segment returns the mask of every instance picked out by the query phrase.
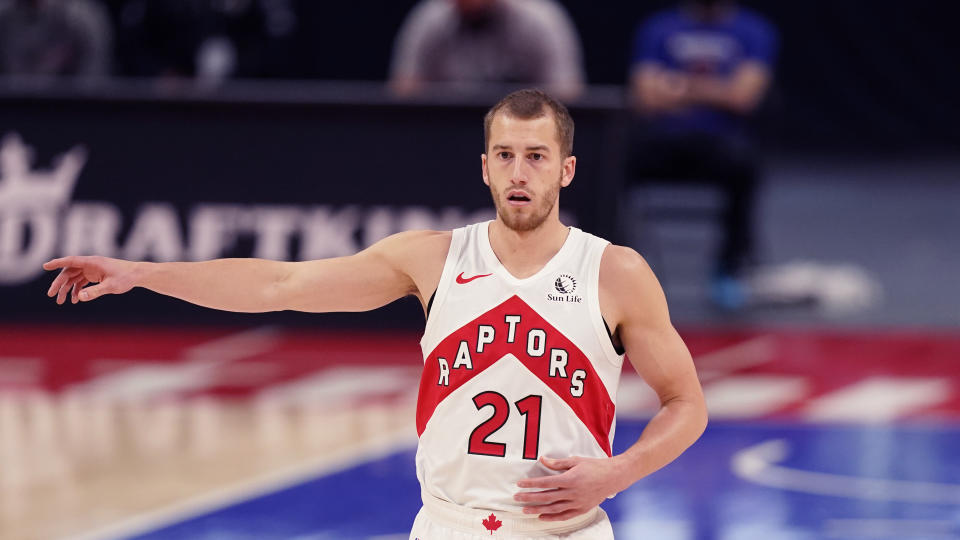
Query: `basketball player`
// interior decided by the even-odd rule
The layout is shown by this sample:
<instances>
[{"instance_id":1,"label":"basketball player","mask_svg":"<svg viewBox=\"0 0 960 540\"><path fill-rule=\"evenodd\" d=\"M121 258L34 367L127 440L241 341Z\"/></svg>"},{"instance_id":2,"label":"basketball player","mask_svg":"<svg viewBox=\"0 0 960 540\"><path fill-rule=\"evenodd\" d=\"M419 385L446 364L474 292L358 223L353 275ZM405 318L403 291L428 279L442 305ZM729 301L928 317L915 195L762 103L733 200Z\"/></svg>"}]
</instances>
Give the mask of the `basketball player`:
<instances>
[{"instance_id":1,"label":"basketball player","mask_svg":"<svg viewBox=\"0 0 960 540\"><path fill-rule=\"evenodd\" d=\"M482 179L490 188L498 218L448 232L412 231L395 234L352 256L304 262L232 259L185 263L142 263L99 257L65 257L45 263L46 270L62 269L47 293L60 303L86 301L140 287L216 309L245 312L292 310L315 312L371 310L410 294L418 297L428 317L421 344L425 363L420 387L416 423L420 440L415 463L424 501L409 538L423 540L514 538L612 539L612 526L598 504L675 459L701 435L708 420L703 397L689 352L671 324L662 289L639 254L559 222L558 193L574 179L576 159L572 154L574 124L565 107L540 91L523 90L504 97L485 117L486 148L482 158ZM619 455L611 455L616 391L625 350L634 368L658 394L662 406L635 444Z\"/></svg>"}]
</instances>

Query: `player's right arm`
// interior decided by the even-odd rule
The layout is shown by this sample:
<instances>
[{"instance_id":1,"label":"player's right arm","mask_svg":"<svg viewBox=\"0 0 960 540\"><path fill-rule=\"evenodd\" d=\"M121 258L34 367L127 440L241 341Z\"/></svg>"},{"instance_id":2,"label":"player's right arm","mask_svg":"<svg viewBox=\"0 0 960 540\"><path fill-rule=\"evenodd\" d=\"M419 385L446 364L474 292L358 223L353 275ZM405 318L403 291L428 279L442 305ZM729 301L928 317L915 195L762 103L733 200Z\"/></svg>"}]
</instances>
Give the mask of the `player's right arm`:
<instances>
[{"instance_id":1,"label":"player's right arm","mask_svg":"<svg viewBox=\"0 0 960 540\"><path fill-rule=\"evenodd\" d=\"M379 307L410 294L422 296L420 289L429 287L432 269L442 266L450 234L430 231L411 231L393 235L354 255L343 257L300 262L286 262L257 259L222 259L200 262L155 263L127 261L96 256L70 256L52 260L43 265L46 270L62 269L48 290L48 296L56 296L60 305L70 296L72 302L93 300L105 294L122 294L137 286L209 308L240 312L260 312L290 310L314 312L363 311Z\"/></svg>"}]
</instances>

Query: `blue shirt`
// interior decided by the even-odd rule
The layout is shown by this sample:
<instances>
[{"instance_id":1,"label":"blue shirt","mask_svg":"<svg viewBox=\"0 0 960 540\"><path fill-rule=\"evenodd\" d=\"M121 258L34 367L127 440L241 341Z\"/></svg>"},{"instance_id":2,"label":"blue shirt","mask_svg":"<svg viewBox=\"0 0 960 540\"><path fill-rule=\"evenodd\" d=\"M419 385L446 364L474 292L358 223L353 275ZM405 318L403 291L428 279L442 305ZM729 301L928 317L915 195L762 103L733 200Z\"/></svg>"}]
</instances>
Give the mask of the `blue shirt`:
<instances>
[{"instance_id":1,"label":"blue shirt","mask_svg":"<svg viewBox=\"0 0 960 540\"><path fill-rule=\"evenodd\" d=\"M729 16L713 21L698 21L681 7L657 13L638 26L633 49L632 64L655 63L665 68L695 74L726 76L732 74L744 61L756 61L772 69L776 56L778 41L776 29L758 14L743 7L737 7ZM676 112L662 114L655 119L656 126L673 133L702 132L724 135L739 132L743 127L744 118L730 111L708 106L695 106Z\"/></svg>"}]
</instances>

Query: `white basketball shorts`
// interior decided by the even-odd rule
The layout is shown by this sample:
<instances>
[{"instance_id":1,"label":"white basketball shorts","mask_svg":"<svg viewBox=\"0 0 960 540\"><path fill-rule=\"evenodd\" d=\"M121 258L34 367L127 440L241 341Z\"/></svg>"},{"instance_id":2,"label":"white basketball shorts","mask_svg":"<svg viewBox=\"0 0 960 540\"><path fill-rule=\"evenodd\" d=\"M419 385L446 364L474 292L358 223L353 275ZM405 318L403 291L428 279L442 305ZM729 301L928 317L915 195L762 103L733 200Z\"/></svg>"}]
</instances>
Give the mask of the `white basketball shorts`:
<instances>
[{"instance_id":1,"label":"white basketball shorts","mask_svg":"<svg viewBox=\"0 0 960 540\"><path fill-rule=\"evenodd\" d=\"M532 540L614 540L612 527L606 513L600 508L569 520L558 522L546 522L538 520L535 515L527 516L504 512L466 508L423 494L424 506L416 516L409 540L487 540L491 539Z\"/></svg>"}]
</instances>

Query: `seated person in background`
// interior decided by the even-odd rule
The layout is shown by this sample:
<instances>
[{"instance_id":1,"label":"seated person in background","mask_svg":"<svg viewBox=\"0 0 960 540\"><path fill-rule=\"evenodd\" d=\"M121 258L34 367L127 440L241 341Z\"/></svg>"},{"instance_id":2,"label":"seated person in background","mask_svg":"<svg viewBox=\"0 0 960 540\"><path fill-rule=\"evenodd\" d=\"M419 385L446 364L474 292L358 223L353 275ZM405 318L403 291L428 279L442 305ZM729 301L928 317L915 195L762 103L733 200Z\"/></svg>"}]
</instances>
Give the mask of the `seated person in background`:
<instances>
[{"instance_id":1,"label":"seated person in background","mask_svg":"<svg viewBox=\"0 0 960 540\"><path fill-rule=\"evenodd\" d=\"M432 83L443 83L448 90L468 90L484 83L539 85L563 98L573 98L581 91L584 81L580 42L575 28L564 9L552 0L422 0L410 13L399 31L394 47L389 84L397 94L405 96L416 94Z\"/></svg>"},{"instance_id":2,"label":"seated person in background","mask_svg":"<svg viewBox=\"0 0 960 540\"><path fill-rule=\"evenodd\" d=\"M101 3L94 0L9 0L0 3L0 75L9 76L53 77L72 77L82 80L100 79L109 75L112 53L112 29L107 11Z\"/></svg>"},{"instance_id":3,"label":"seated person in background","mask_svg":"<svg viewBox=\"0 0 960 540\"><path fill-rule=\"evenodd\" d=\"M677 7L654 15L639 25L632 55L630 81L630 102L639 115L631 147L628 175L635 182L692 180L716 184L725 192L727 200L723 223L725 235L713 276L711 297L719 307L734 309L743 306L746 297L738 277L753 254L752 213L758 173L747 124L768 90L777 46L777 31L764 18L731 0L689 0Z\"/></svg>"}]
</instances>

